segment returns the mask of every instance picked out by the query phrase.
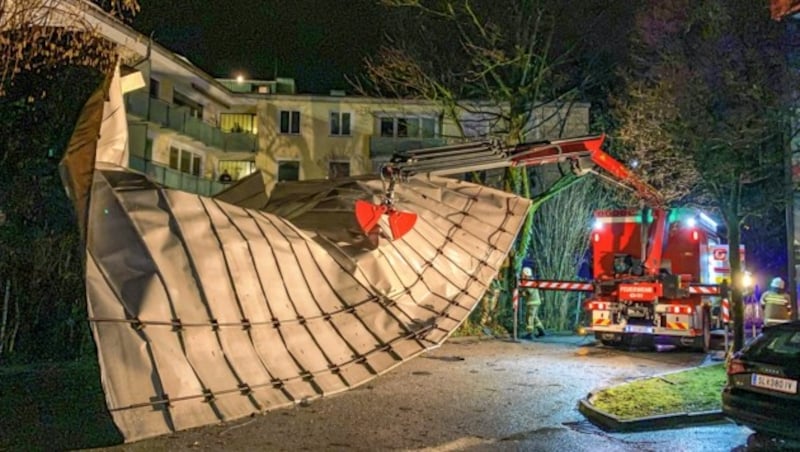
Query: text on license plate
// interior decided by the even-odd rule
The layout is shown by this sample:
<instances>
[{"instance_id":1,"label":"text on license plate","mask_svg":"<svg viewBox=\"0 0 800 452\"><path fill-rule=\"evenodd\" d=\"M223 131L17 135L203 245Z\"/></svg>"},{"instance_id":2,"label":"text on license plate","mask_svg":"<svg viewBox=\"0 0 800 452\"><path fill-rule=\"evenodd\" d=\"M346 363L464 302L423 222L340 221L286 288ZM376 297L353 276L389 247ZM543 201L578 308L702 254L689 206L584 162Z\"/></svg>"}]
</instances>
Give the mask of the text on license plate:
<instances>
[{"instance_id":1,"label":"text on license plate","mask_svg":"<svg viewBox=\"0 0 800 452\"><path fill-rule=\"evenodd\" d=\"M630 325L626 326L626 332L639 333L651 333L652 331L651 327L639 325Z\"/></svg>"},{"instance_id":2,"label":"text on license plate","mask_svg":"<svg viewBox=\"0 0 800 452\"><path fill-rule=\"evenodd\" d=\"M793 394L797 393L797 381L789 379L769 376L753 373L751 380L751 385L755 387L763 388L786 393Z\"/></svg>"}]
</instances>

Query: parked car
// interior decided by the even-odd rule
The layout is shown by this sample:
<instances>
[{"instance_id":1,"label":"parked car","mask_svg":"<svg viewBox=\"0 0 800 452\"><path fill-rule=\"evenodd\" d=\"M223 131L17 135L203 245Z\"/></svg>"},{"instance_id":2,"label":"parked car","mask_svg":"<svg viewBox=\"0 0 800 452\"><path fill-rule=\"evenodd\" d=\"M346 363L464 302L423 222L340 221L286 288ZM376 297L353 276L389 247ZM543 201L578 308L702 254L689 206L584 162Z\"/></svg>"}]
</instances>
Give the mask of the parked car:
<instances>
[{"instance_id":1,"label":"parked car","mask_svg":"<svg viewBox=\"0 0 800 452\"><path fill-rule=\"evenodd\" d=\"M765 328L760 336L730 359L727 366L727 383L722 392L722 410L725 415L736 422L747 426L763 436L774 436L800 442L800 430L798 420L800 409L800 396L798 392L798 381L800 381L800 321L794 321Z\"/></svg>"}]
</instances>

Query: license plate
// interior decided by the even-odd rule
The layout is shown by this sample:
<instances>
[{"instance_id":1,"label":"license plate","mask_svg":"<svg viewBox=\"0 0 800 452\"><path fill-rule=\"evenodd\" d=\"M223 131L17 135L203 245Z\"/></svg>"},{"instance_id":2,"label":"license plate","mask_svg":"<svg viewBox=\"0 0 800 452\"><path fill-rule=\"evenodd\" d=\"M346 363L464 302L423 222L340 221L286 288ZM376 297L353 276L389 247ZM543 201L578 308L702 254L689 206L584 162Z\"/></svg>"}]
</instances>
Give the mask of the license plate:
<instances>
[{"instance_id":1,"label":"license plate","mask_svg":"<svg viewBox=\"0 0 800 452\"><path fill-rule=\"evenodd\" d=\"M771 390L791 394L797 394L797 381L789 379L757 374L752 374L751 383L752 386Z\"/></svg>"},{"instance_id":2,"label":"license plate","mask_svg":"<svg viewBox=\"0 0 800 452\"><path fill-rule=\"evenodd\" d=\"M651 327L638 325L629 325L625 328L627 332L640 333L650 333L651 331Z\"/></svg>"}]
</instances>

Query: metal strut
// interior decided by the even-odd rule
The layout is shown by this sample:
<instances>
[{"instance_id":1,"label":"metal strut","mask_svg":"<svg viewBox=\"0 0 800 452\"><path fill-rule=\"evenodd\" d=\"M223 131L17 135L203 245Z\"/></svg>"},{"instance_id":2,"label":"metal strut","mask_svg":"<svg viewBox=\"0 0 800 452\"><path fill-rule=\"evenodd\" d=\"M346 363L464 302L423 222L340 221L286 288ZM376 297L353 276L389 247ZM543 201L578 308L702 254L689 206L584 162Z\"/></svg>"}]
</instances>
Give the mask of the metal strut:
<instances>
[{"instance_id":1,"label":"metal strut","mask_svg":"<svg viewBox=\"0 0 800 452\"><path fill-rule=\"evenodd\" d=\"M355 209L357 220L363 231L368 234L376 229L382 215L387 215L393 239L398 239L411 230L418 216L414 213L398 211L395 207L395 189L398 184L417 174L450 175L508 167L527 166L539 166L570 161L574 172L580 176L593 171L583 169L581 163L587 159L624 184L633 188L641 198L652 204L659 204L661 198L652 187L636 178L625 166L601 150L605 135L559 140L524 143L513 146L505 146L497 140L488 140L432 148L412 150L394 154L391 161L381 167L381 176L385 187L381 202L377 205L364 200L356 200ZM388 178L388 189L385 183Z\"/></svg>"}]
</instances>

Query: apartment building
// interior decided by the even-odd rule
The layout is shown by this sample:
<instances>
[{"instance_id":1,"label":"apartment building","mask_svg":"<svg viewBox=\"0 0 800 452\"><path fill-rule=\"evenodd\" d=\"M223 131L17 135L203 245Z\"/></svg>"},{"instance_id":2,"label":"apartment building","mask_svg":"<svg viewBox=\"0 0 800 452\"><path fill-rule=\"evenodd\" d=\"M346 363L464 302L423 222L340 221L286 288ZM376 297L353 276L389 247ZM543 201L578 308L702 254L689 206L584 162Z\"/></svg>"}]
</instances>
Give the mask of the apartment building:
<instances>
[{"instance_id":1,"label":"apartment building","mask_svg":"<svg viewBox=\"0 0 800 452\"><path fill-rule=\"evenodd\" d=\"M226 187L218 178L225 171L234 181L261 170L267 192L277 183L283 181L331 178L372 173L396 151L442 145L464 134L475 137L492 133L490 121L465 112L459 119L465 127L463 131L433 102L361 97L335 91L325 95L299 94L293 79L251 80L240 78L216 79L191 63L188 59L173 52L98 10L89 10L101 34L119 45L124 62L142 73L146 87L126 95L130 140L130 168L145 172L165 186L211 196ZM582 135L588 133L588 105L574 105L569 109L550 106L538 110L534 115L540 124L529 138L538 139Z\"/></svg>"}]
</instances>

